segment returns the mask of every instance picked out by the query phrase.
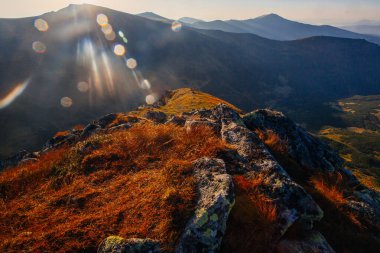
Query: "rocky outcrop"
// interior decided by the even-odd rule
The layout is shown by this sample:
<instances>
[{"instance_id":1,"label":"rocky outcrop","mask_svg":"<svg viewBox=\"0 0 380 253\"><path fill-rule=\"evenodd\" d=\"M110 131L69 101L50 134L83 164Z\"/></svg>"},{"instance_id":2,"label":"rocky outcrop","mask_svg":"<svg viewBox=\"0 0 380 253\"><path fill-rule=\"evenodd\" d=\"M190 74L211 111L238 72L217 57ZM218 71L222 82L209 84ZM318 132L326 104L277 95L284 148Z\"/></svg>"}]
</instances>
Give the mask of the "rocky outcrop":
<instances>
[{"instance_id":1,"label":"rocky outcrop","mask_svg":"<svg viewBox=\"0 0 380 253\"><path fill-rule=\"evenodd\" d=\"M229 214L234 205L235 197L233 178L236 174L247 179L261 179L257 192L274 204L276 211L274 225L276 232L271 239L273 250L279 253L301 252L330 253L335 252L321 233L315 230L314 224L323 218L324 212L310 194L305 189L310 190L313 186L307 181L310 176L334 173L342 174L347 184L344 193L345 201L339 207L342 211L352 213L360 224L374 231L374 236L380 237L380 198L377 193L361 185L357 179L343 167L342 159L322 141L295 124L280 112L269 110L258 110L241 117L238 112L223 104L210 109L196 110L171 117L160 111L158 105L153 108L144 108L144 117L140 118L110 114L89 124L82 130L73 130L49 140L45 148L49 150L84 139L94 134L130 129L135 123L147 121L159 124L173 124L189 129L205 126L212 128L232 149L222 151L213 159L205 157L193 162L193 171L197 186L198 198L194 213L183 230L176 246L176 252L218 252L228 224ZM126 239L113 236L105 239L99 248L99 252L160 252L159 242L148 239ZM286 156L295 161L306 178L305 183L293 178L288 167L277 160L275 154L263 141L258 134L270 132L276 134L285 146ZM21 154L12 160L15 164L30 157L26 154ZM297 237L288 237L288 233L293 228L300 232ZM82 152L94 147L84 146Z\"/></svg>"},{"instance_id":2,"label":"rocky outcrop","mask_svg":"<svg viewBox=\"0 0 380 253\"><path fill-rule=\"evenodd\" d=\"M327 171L331 172L341 168L344 160L338 156L336 152L329 148L327 144L311 135L301 127L292 122L290 119L280 112L267 109L261 109L248 114L243 117L245 125L251 130L272 131L277 134L286 146L286 148L288 155L297 161L303 166L311 170L323 171Z\"/></svg>"},{"instance_id":3,"label":"rocky outcrop","mask_svg":"<svg viewBox=\"0 0 380 253\"><path fill-rule=\"evenodd\" d=\"M38 152L31 153L27 151L23 150L24 151L21 151L15 155L9 158L4 160L0 160L0 171L8 167L13 167L18 165L22 163L32 161L38 158L39 155Z\"/></svg>"},{"instance_id":4,"label":"rocky outcrop","mask_svg":"<svg viewBox=\"0 0 380 253\"><path fill-rule=\"evenodd\" d=\"M199 198L194 215L185 228L179 242L176 252L181 253L212 252L216 252L219 248L225 231L229 213L234 203L234 192L232 178L227 172L223 161L218 159L202 158L195 162L194 167L194 174L198 184L198 190Z\"/></svg>"},{"instance_id":5,"label":"rocky outcrop","mask_svg":"<svg viewBox=\"0 0 380 253\"><path fill-rule=\"evenodd\" d=\"M375 192L361 185L354 175L343 167L343 160L325 143L309 133L301 127L297 125L282 113L272 110L264 109L262 110L257 110L244 116L243 119L246 126L253 131L257 130L264 131L271 131L279 136L282 141L283 145L286 145L287 155L295 161L306 170L305 174L311 175L327 173L340 173L343 177L346 185L345 194L346 202L341 205L341 209L353 214L361 224L374 230L380 232L380 202L379 195Z\"/></svg>"}]
</instances>

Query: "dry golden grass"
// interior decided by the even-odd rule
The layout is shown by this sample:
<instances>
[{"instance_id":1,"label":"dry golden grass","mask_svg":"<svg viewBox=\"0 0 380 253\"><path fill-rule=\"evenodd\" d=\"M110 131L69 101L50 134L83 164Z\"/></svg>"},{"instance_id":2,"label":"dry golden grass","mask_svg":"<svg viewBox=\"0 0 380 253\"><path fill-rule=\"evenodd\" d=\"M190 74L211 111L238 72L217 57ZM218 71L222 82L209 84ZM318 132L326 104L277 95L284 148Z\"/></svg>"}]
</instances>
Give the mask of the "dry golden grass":
<instances>
[{"instance_id":1,"label":"dry golden grass","mask_svg":"<svg viewBox=\"0 0 380 253\"><path fill-rule=\"evenodd\" d=\"M188 88L184 88L173 91L173 95L166 105L159 108L164 112L170 114L179 114L184 112L188 112L195 109L210 109L222 103L232 108L238 112L240 112L240 109L223 100L210 95L199 91L195 91Z\"/></svg>"},{"instance_id":2,"label":"dry golden grass","mask_svg":"<svg viewBox=\"0 0 380 253\"><path fill-rule=\"evenodd\" d=\"M157 239L161 242L164 250L172 250L184 226L193 211L196 199L195 183L192 174L192 161L203 156L213 157L221 149L226 149L226 144L216 136L212 130L206 127L200 127L187 131L183 128L172 125L159 125L143 124L124 131L116 132L111 135L96 135L74 147L53 151L44 155L39 161L8 170L0 174L1 213L0 220L0 251L7 252L28 251L32 252L59 251L75 252L80 251L95 251L100 242L109 235L117 235L128 238L132 237Z\"/></svg>"}]
</instances>

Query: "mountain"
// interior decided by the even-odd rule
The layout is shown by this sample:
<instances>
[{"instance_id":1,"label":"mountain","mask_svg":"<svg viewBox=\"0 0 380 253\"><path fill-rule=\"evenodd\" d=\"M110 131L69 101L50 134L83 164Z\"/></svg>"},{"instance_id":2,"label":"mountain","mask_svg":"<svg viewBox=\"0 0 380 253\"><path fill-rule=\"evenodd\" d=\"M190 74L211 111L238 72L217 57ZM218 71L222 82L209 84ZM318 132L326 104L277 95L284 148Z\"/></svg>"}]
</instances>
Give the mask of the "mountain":
<instances>
[{"instance_id":1,"label":"mountain","mask_svg":"<svg viewBox=\"0 0 380 253\"><path fill-rule=\"evenodd\" d=\"M242 34L203 30L185 27L175 33L170 24L91 5L72 5L65 9L35 17L20 19L0 19L0 32L7 35L0 38L0 104L5 106L0 109L0 155L3 159L22 149L33 150L41 146L47 137L72 126L84 124L94 118L110 113L130 110L147 100L151 101L168 90L184 87L190 87L205 91L229 101L246 111L261 107L269 107L282 110L295 120L311 129L317 129L329 123L340 127L341 121L335 119L334 112L327 103L355 95L380 95L380 47L368 41L327 37L317 37L285 42L269 40L252 34ZM46 32L40 31L33 26L38 18L45 20L49 27ZM113 29L103 23L106 16ZM114 53L122 54L126 52L125 58ZM126 59L129 66L136 69L126 68ZM104 32L109 32L107 41ZM98 26L97 19L104 27Z\"/></svg>"},{"instance_id":2,"label":"mountain","mask_svg":"<svg viewBox=\"0 0 380 253\"><path fill-rule=\"evenodd\" d=\"M202 22L204 21L199 19L188 17L183 17L177 20L184 23L192 24L198 22Z\"/></svg>"},{"instance_id":3,"label":"mountain","mask_svg":"<svg viewBox=\"0 0 380 253\"><path fill-rule=\"evenodd\" d=\"M143 13L137 14L138 16L146 18L151 20L165 22L171 22L173 21L169 19L161 16L152 12L145 12Z\"/></svg>"},{"instance_id":4,"label":"mountain","mask_svg":"<svg viewBox=\"0 0 380 253\"><path fill-rule=\"evenodd\" d=\"M320 26L305 24L288 20L276 14L269 14L252 19L244 20L229 20L223 21L219 20L207 22L205 21L193 23L189 26L200 29L218 30L235 33L251 33L265 38L277 40L294 40L317 36L326 36L357 39L365 39L371 42L379 44L380 40L377 36L369 36L348 31L336 27L325 25Z\"/></svg>"},{"instance_id":5,"label":"mountain","mask_svg":"<svg viewBox=\"0 0 380 253\"><path fill-rule=\"evenodd\" d=\"M0 197L2 201L0 247L3 252L16 251L127 252L314 252L377 252L380 242L380 197L378 193L364 186L342 166L342 159L324 143L294 123L281 112L265 109L256 110L243 116L240 110L227 102L207 94L189 89L180 89L168 92L156 103L131 112L106 115L83 128L60 133L46 143L43 150L14 160L14 166L0 173Z\"/></svg>"},{"instance_id":6,"label":"mountain","mask_svg":"<svg viewBox=\"0 0 380 253\"><path fill-rule=\"evenodd\" d=\"M348 26L344 26L340 28L357 33L366 34L371 35L380 36L380 25L352 25Z\"/></svg>"}]
</instances>

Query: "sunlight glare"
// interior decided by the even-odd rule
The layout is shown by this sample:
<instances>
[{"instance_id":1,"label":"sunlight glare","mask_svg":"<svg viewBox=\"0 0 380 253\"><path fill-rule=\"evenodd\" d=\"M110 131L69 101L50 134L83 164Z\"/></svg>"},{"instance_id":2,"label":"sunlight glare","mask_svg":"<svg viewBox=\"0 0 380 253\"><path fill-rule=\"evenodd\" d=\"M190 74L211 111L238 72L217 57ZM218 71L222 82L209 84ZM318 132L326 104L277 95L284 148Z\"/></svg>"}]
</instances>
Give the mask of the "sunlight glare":
<instances>
[{"instance_id":1,"label":"sunlight glare","mask_svg":"<svg viewBox=\"0 0 380 253\"><path fill-rule=\"evenodd\" d=\"M71 98L67 97L63 97L60 102L62 107L67 108L71 107L73 104L73 100Z\"/></svg>"},{"instance_id":2,"label":"sunlight glare","mask_svg":"<svg viewBox=\"0 0 380 253\"><path fill-rule=\"evenodd\" d=\"M147 90L151 88L151 86L150 82L146 79L144 79L141 83L141 87L142 89L146 89Z\"/></svg>"},{"instance_id":3,"label":"sunlight glare","mask_svg":"<svg viewBox=\"0 0 380 253\"><path fill-rule=\"evenodd\" d=\"M41 32L46 32L49 28L49 26L47 22L43 19L39 18L34 21L34 25L37 30Z\"/></svg>"},{"instance_id":4,"label":"sunlight glare","mask_svg":"<svg viewBox=\"0 0 380 253\"><path fill-rule=\"evenodd\" d=\"M137 61L133 58L129 58L126 63L127 67L130 69L135 69L137 66Z\"/></svg>"},{"instance_id":5,"label":"sunlight glare","mask_svg":"<svg viewBox=\"0 0 380 253\"><path fill-rule=\"evenodd\" d=\"M113 31L113 29L111 25L109 24L107 24L101 27L102 32L106 35L109 34L111 34Z\"/></svg>"},{"instance_id":6,"label":"sunlight glare","mask_svg":"<svg viewBox=\"0 0 380 253\"><path fill-rule=\"evenodd\" d=\"M109 41L111 41L115 40L116 36L115 32L113 30L111 33L107 34L105 34L105 38Z\"/></svg>"},{"instance_id":7,"label":"sunlight glare","mask_svg":"<svg viewBox=\"0 0 380 253\"><path fill-rule=\"evenodd\" d=\"M106 26L108 23L108 17L104 14L98 14L97 17L97 22L99 25L100 26Z\"/></svg>"},{"instance_id":8,"label":"sunlight glare","mask_svg":"<svg viewBox=\"0 0 380 253\"><path fill-rule=\"evenodd\" d=\"M125 47L123 45L119 44L118 44L114 46L114 51L115 55L120 56L124 56L126 52Z\"/></svg>"},{"instance_id":9,"label":"sunlight glare","mask_svg":"<svg viewBox=\"0 0 380 253\"><path fill-rule=\"evenodd\" d=\"M178 32L181 31L182 27L182 24L178 21L174 21L172 24L171 28L174 32Z\"/></svg>"},{"instance_id":10,"label":"sunlight glare","mask_svg":"<svg viewBox=\"0 0 380 253\"><path fill-rule=\"evenodd\" d=\"M27 80L17 85L5 96L6 97L0 98L0 109L2 109L8 106L19 96L20 96L27 87L29 83L30 79Z\"/></svg>"},{"instance_id":11,"label":"sunlight glare","mask_svg":"<svg viewBox=\"0 0 380 253\"><path fill-rule=\"evenodd\" d=\"M154 95L150 94L151 95L147 95L146 98L146 103L150 105L154 104L156 101L156 99Z\"/></svg>"},{"instance_id":12,"label":"sunlight glare","mask_svg":"<svg viewBox=\"0 0 380 253\"><path fill-rule=\"evenodd\" d=\"M46 52L47 48L45 44L40 41L35 41L34 43L33 41L32 47L35 52L39 54L42 54Z\"/></svg>"},{"instance_id":13,"label":"sunlight glare","mask_svg":"<svg viewBox=\"0 0 380 253\"><path fill-rule=\"evenodd\" d=\"M77 87L79 91L84 93L87 92L88 92L90 86L89 85L87 82L81 81L83 82L79 82L77 86Z\"/></svg>"}]
</instances>

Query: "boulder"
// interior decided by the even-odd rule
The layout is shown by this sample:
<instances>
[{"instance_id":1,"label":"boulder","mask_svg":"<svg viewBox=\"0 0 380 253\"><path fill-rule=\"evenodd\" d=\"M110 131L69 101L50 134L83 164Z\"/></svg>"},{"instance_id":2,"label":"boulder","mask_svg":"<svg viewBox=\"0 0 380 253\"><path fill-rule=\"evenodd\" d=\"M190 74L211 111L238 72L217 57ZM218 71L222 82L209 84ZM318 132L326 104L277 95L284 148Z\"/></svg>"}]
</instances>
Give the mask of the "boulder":
<instances>
[{"instance_id":1,"label":"boulder","mask_svg":"<svg viewBox=\"0 0 380 253\"><path fill-rule=\"evenodd\" d=\"M201 158L194 163L195 177L197 179L199 198L194 215L189 222L184 230L177 247L176 252L181 253L212 252L218 251L224 234L226 229L226 225L229 214L234 204L234 191L232 177L226 171L225 165L223 161L219 159Z\"/></svg>"},{"instance_id":2,"label":"boulder","mask_svg":"<svg viewBox=\"0 0 380 253\"><path fill-rule=\"evenodd\" d=\"M245 115L243 118L245 124L250 130L271 131L279 136L286 148L287 154L305 168L312 170L332 172L342 167L343 161L336 152L329 147L328 144L313 136L304 129L296 124L282 113L267 109L260 109Z\"/></svg>"}]
</instances>

